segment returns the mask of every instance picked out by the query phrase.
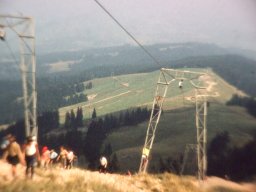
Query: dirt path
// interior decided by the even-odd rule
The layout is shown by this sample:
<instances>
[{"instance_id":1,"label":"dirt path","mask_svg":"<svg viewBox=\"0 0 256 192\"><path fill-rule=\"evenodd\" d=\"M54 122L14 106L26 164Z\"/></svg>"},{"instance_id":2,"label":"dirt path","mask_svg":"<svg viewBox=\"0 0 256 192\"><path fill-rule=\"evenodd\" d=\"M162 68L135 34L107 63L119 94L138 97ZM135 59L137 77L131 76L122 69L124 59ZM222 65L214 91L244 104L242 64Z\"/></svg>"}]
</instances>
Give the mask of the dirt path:
<instances>
[{"instance_id":1,"label":"dirt path","mask_svg":"<svg viewBox=\"0 0 256 192\"><path fill-rule=\"evenodd\" d=\"M90 104L92 105L102 102L112 99L118 97L125 95L131 92L132 91L126 91L128 92L120 93L120 94L109 97L106 98L93 103Z\"/></svg>"},{"instance_id":2,"label":"dirt path","mask_svg":"<svg viewBox=\"0 0 256 192\"><path fill-rule=\"evenodd\" d=\"M129 91L124 92L117 95L116 95L109 97L105 98L95 102L91 102L90 104L82 105L80 106L79 104L79 107L86 108L86 107L90 107L96 104L109 100L119 97L123 96L132 92L132 91L129 90ZM62 108L61 110L60 108L60 113L65 113L67 111L71 111L69 110L77 108L78 105L76 104L75 106L71 107L70 106ZM95 94L91 96L95 97L98 96L96 95L98 94Z\"/></svg>"},{"instance_id":3,"label":"dirt path","mask_svg":"<svg viewBox=\"0 0 256 192\"><path fill-rule=\"evenodd\" d=\"M214 91L214 88L217 84L212 78L211 76L207 75L203 76L202 76L198 79L201 81L205 82L205 83L207 86L206 90L207 94L211 95L216 97L220 95L219 92L215 91L216 89Z\"/></svg>"}]
</instances>

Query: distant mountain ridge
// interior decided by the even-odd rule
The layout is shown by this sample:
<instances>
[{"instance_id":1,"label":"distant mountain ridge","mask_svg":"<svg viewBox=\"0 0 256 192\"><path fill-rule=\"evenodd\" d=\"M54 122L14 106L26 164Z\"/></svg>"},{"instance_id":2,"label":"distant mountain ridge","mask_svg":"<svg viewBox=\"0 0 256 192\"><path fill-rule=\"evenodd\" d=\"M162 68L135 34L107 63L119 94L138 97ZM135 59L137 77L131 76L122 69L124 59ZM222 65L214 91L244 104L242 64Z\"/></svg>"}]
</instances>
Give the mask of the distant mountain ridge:
<instances>
[{"instance_id":1,"label":"distant mountain ridge","mask_svg":"<svg viewBox=\"0 0 256 192\"><path fill-rule=\"evenodd\" d=\"M38 102L46 101L43 94L52 99L49 103L49 110L61 107L57 104L61 95L55 96L51 90L59 90L63 84L72 86L77 83L86 81L95 78L113 76L124 74L131 74L145 72L149 72L158 70L162 67L175 68L184 68L188 67L197 68L211 68L224 79L234 86L244 91L249 95L256 96L256 85L255 81L256 73L256 60L251 59L234 54L229 54L228 50L224 49L212 44L192 43L178 43L174 44L158 44L145 47L160 61L161 65L157 65L138 47L129 46L111 47L94 49L72 52L62 52L43 55L38 55L37 60L37 86L39 98ZM0 89L5 91L1 92L0 100L0 104L5 107L0 110L2 117L2 122L5 122L5 119L15 119L14 116L18 117L22 107L22 103L18 101L19 107L17 105L18 98L22 98L21 91L21 80L17 66L5 61L0 60L0 80ZM8 98L9 105L6 105L6 98ZM11 80L12 83L5 83ZM63 98L69 95L62 95ZM16 71L16 74L11 72Z\"/></svg>"},{"instance_id":2,"label":"distant mountain ridge","mask_svg":"<svg viewBox=\"0 0 256 192\"><path fill-rule=\"evenodd\" d=\"M46 64L53 63L59 61L65 61L67 60L76 62L70 67L70 73L75 72L100 66L117 65L133 65L135 64L139 66L144 65L155 65L154 61L139 47L127 45L122 46L114 47L109 47L78 51L74 52L63 52L50 54L39 56L39 67L43 66L42 67L46 73L49 72L49 66ZM237 54L237 50L233 52L227 49L225 49L213 44L197 43L171 43L169 44L157 44L145 46L146 49L164 66L169 63L173 61L183 59L189 57L203 56L220 55L233 54ZM243 56L244 54L240 54Z\"/></svg>"},{"instance_id":3,"label":"distant mountain ridge","mask_svg":"<svg viewBox=\"0 0 256 192\"><path fill-rule=\"evenodd\" d=\"M243 90L246 85L245 91L249 94L256 95L255 91L250 88L250 84L253 83L254 74L256 70L256 61L245 56L252 55L248 52L248 55L241 51L241 56L237 55L238 50L232 52L232 50L222 48L213 44L193 43L173 43L171 44L157 44L145 47L159 62L161 66L157 65L147 54L140 49L142 48L127 45L125 46L101 48L78 52L68 52L62 57L63 53L58 53L57 55L53 54L46 58L48 60L41 59L42 62L39 64L40 71L45 72L48 76L57 75L67 75L76 76L81 80L80 76L88 78L83 80L86 80L91 78L122 74L153 71L163 67L167 67L171 68L176 67L211 67L225 79L233 85L238 87ZM69 70L49 73L49 66L47 63L56 61L62 58L69 58ZM229 72L224 73L220 66L225 63L230 63L224 66ZM226 75L231 76L235 75L237 78L224 77ZM242 71L246 70L247 75L243 75ZM243 84L247 81L249 85Z\"/></svg>"},{"instance_id":4,"label":"distant mountain ridge","mask_svg":"<svg viewBox=\"0 0 256 192\"><path fill-rule=\"evenodd\" d=\"M106 67L110 65L120 66L133 65L137 65L138 67L145 66L145 68L157 66L154 62L140 47L128 45L121 46L96 48L73 51L67 51L55 52L41 55L39 49L37 52L37 75L41 77L50 77L54 75L68 75L101 66ZM256 60L256 54L254 51L238 49L228 49L220 47L214 44L191 42L186 43L166 43L150 45L146 45L145 48L164 66L170 67L170 63L174 61L191 57L203 56L224 55L228 54L239 55ZM18 71L11 54L3 55L0 54L2 59L0 59L1 79L10 78L17 78ZM18 53L17 54L16 58L19 58Z\"/></svg>"}]
</instances>

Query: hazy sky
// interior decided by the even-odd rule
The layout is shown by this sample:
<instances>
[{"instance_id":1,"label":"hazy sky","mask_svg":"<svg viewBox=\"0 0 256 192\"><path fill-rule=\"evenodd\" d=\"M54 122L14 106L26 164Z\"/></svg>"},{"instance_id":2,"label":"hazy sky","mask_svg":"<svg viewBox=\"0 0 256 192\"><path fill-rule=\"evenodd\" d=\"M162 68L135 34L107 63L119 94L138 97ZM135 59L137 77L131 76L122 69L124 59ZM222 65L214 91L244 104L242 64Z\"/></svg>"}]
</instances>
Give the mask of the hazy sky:
<instances>
[{"instance_id":1,"label":"hazy sky","mask_svg":"<svg viewBox=\"0 0 256 192\"><path fill-rule=\"evenodd\" d=\"M198 42L215 43L224 47L235 47L256 50L256 0L99 0L117 19L131 33L143 44L185 42ZM69 49L75 49L76 46L93 47L129 44L134 44L132 40L109 18L93 0L0 0L0 14L6 13L11 14L21 14L35 17L36 23L36 37L39 45L58 44L63 43L65 36L70 41L69 45Z\"/></svg>"}]
</instances>

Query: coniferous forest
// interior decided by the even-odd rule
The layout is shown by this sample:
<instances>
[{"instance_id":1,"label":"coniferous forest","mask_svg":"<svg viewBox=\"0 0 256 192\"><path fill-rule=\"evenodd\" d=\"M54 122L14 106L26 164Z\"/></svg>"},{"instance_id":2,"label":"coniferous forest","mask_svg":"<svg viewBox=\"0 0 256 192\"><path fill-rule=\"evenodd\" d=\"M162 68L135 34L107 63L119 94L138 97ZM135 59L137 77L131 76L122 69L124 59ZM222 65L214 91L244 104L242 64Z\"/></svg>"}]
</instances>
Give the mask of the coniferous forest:
<instances>
[{"instance_id":1,"label":"coniferous forest","mask_svg":"<svg viewBox=\"0 0 256 192\"><path fill-rule=\"evenodd\" d=\"M244 97L234 94L236 95L233 95L231 99L227 102L227 105L234 105L243 107L247 109L248 113L249 113L253 116L256 117L256 99L253 97Z\"/></svg>"}]
</instances>

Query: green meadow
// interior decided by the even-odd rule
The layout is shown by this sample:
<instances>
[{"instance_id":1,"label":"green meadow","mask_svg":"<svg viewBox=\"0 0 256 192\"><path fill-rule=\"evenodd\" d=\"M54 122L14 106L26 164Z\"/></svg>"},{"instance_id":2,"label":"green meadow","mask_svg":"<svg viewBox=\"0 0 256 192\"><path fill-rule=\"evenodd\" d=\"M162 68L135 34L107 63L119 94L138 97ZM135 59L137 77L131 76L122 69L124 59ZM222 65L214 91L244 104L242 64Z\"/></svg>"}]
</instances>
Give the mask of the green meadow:
<instances>
[{"instance_id":1,"label":"green meadow","mask_svg":"<svg viewBox=\"0 0 256 192\"><path fill-rule=\"evenodd\" d=\"M159 71L149 72L151 73L132 74L102 78L92 80L93 88L84 92L89 96L95 96L90 101L66 107L59 109L61 122L64 122L65 113L73 108L76 112L76 107L82 107L85 119L90 118L93 108L96 108L97 116L101 116L110 113L115 113L130 108L140 106L147 106L150 110L154 98L157 82L159 75ZM174 81L169 87L163 106L163 110L157 130L153 148L151 152L151 167L158 163L160 158L165 158L169 157L176 158L183 153L187 144L196 144L195 107L195 90L189 81L184 81L182 92L178 87L178 81ZM207 121L207 137L209 143L216 134L223 131L228 131L233 145L241 146L252 139L252 134L256 129L256 122L255 118L249 115L244 108L229 106L224 105L234 94L246 95L229 84L209 69L208 71L211 77L202 78L198 80L201 86L206 86L207 90L200 90L198 94L208 95L207 99L209 103ZM124 172L126 169L137 171L140 161L141 152L145 139L149 118L148 120L135 126L127 127L123 127L112 133L108 136L105 142L112 145L113 151L117 153L121 168ZM206 71L201 69L197 69L197 71Z\"/></svg>"},{"instance_id":2,"label":"green meadow","mask_svg":"<svg viewBox=\"0 0 256 192\"><path fill-rule=\"evenodd\" d=\"M159 71L153 71L155 72L123 75L117 76L108 77L96 79L91 80L93 88L85 91L84 93L90 98L89 101L65 107L59 109L60 118L60 122L64 123L65 113L73 109L75 112L78 107L83 107L84 117L85 119L91 117L92 111L95 107L98 116L99 116L127 109L128 108L139 106L147 106L151 107L152 103L155 93L157 82L159 75ZM195 92L193 87L188 81L184 81L184 87L182 92L178 87L178 81L174 81L168 88L166 97L166 101L163 106L166 108L176 108L185 107L193 105L193 100L191 103L190 98L195 96ZM210 94L215 94L216 90L219 92L220 97L216 98L220 101L222 100L226 101L235 92L235 88L232 87L225 82L219 77L211 71L208 72L212 75L211 81L218 84L212 89ZM204 71L201 69L197 69L197 71ZM89 82L84 82L85 84Z\"/></svg>"}]
</instances>

